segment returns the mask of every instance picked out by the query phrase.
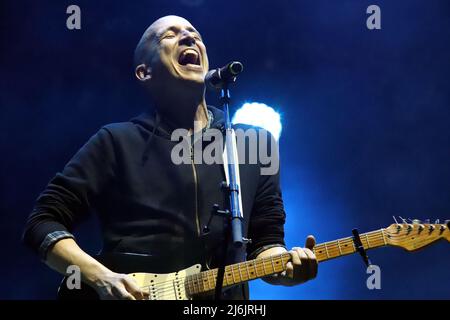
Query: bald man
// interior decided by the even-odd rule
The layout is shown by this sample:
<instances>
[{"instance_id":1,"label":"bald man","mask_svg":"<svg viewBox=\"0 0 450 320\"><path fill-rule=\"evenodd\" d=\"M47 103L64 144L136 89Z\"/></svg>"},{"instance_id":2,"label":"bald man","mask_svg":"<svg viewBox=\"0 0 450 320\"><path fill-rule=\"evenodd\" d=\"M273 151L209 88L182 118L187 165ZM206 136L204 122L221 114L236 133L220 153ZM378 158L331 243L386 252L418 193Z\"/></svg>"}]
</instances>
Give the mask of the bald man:
<instances>
[{"instance_id":1,"label":"bald man","mask_svg":"<svg viewBox=\"0 0 450 320\"><path fill-rule=\"evenodd\" d=\"M170 273L200 262L206 269L217 266L219 259L218 254L223 249L222 222L215 217L208 234L204 234L200 227L206 223L214 203L226 208L227 202L218 184L225 179L222 164L174 164L170 157L174 143L170 138L173 131L178 128L187 129L191 138L195 132L207 133L210 128L223 128L223 116L221 111L206 104L204 78L209 68L207 53L201 35L186 18L167 16L157 20L145 31L135 51L135 76L149 94L149 107L145 113L128 121L104 126L78 151L61 172L54 177L39 197L25 227L24 241L37 252L47 265L64 275L69 265L77 265L81 271L82 281L92 287L102 299L147 299L149 295L147 291L139 287L131 277L108 268L81 249L77 244L71 231L92 209L98 214L103 236L103 253L127 253L148 255L154 258L156 269ZM259 163L240 165L241 187L244 216L243 226L245 235L253 240L243 253L228 256L227 263L239 262L245 259L265 257L287 251L284 240L285 213L282 200L278 173L262 177ZM265 278L268 283L289 286L299 284L315 277L317 273L317 262L312 250L315 241L313 237L307 237L306 248L294 248L290 251L292 258L285 272ZM248 285L226 289L224 299L248 299ZM205 143L191 139L192 143Z\"/></svg>"}]
</instances>

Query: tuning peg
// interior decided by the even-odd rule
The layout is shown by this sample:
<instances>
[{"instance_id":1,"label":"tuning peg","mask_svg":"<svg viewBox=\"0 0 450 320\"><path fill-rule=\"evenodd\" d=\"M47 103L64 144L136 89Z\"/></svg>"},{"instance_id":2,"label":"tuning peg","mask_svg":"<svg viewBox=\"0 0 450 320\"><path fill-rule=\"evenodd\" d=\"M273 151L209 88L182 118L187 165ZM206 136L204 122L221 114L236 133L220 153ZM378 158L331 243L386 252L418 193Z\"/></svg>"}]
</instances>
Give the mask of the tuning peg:
<instances>
[{"instance_id":1,"label":"tuning peg","mask_svg":"<svg viewBox=\"0 0 450 320\"><path fill-rule=\"evenodd\" d=\"M429 228L429 231L430 233L434 231L435 230L435 226L432 224L430 224L428 230Z\"/></svg>"},{"instance_id":2,"label":"tuning peg","mask_svg":"<svg viewBox=\"0 0 450 320\"><path fill-rule=\"evenodd\" d=\"M402 228L402 225L398 223L398 222L395 216L393 216L393 218L397 226L396 225L397 228L397 230L399 233Z\"/></svg>"},{"instance_id":3,"label":"tuning peg","mask_svg":"<svg viewBox=\"0 0 450 320\"><path fill-rule=\"evenodd\" d=\"M417 219L413 219L412 222L414 224L420 224L423 222L421 220Z\"/></svg>"},{"instance_id":4,"label":"tuning peg","mask_svg":"<svg viewBox=\"0 0 450 320\"><path fill-rule=\"evenodd\" d=\"M434 223L437 224L441 223L440 222L439 218L438 220L437 218Z\"/></svg>"}]
</instances>

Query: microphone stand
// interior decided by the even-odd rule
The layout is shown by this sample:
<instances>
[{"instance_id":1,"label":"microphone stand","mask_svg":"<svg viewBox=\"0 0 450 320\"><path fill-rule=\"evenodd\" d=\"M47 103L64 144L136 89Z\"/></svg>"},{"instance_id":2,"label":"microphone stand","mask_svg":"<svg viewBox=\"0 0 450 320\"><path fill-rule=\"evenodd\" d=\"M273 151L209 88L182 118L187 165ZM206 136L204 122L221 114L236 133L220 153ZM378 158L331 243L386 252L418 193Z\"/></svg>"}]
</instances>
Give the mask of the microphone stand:
<instances>
[{"instance_id":1,"label":"microphone stand","mask_svg":"<svg viewBox=\"0 0 450 320\"><path fill-rule=\"evenodd\" d=\"M221 89L220 98L223 108L225 124L226 150L229 183L223 182L221 187L228 196L229 202L229 210L218 210L218 206L214 206L213 210L213 214L225 216L228 221L224 227L224 246L222 258L218 267L218 273L216 281L215 297L216 301L221 299L227 252L228 250L228 243L230 239L230 235L233 242L233 246L236 251L242 248L243 244L248 242L248 239L244 238L242 234L242 221L243 219L242 210L239 199L239 188L236 170L236 166L238 166L238 159L235 157L233 145L232 125L230 120L229 109L230 95L229 82L225 82ZM234 82L235 78L230 80Z\"/></svg>"}]
</instances>

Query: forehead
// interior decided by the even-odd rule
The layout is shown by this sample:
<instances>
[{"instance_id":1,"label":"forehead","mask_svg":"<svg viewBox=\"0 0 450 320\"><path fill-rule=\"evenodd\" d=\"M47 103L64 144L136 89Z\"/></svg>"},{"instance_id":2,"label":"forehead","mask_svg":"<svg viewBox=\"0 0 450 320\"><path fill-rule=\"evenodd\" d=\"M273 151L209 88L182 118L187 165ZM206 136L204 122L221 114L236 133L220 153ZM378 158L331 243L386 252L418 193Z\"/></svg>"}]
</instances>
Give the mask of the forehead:
<instances>
[{"instance_id":1,"label":"forehead","mask_svg":"<svg viewBox=\"0 0 450 320\"><path fill-rule=\"evenodd\" d=\"M164 31L172 29L173 30L178 30L185 29L189 31L198 32L189 21L181 17L175 16L167 16L162 18L161 18L154 22L149 28L151 34L157 36L164 32Z\"/></svg>"}]
</instances>

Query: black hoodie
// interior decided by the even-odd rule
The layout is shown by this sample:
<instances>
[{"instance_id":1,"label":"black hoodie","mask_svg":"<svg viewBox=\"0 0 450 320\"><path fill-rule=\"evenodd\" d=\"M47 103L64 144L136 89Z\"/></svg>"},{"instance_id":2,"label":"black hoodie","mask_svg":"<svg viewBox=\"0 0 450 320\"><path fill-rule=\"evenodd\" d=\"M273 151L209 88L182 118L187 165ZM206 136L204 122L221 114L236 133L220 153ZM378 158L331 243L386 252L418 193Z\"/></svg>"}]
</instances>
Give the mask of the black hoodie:
<instances>
[{"instance_id":1,"label":"black hoodie","mask_svg":"<svg viewBox=\"0 0 450 320\"><path fill-rule=\"evenodd\" d=\"M174 164L171 159L171 150L178 142L171 140L172 127L146 113L127 122L110 124L103 127L80 149L64 168L61 173L57 173L39 197L25 227L24 242L37 251L48 234L57 231L72 231L77 222L86 217L92 208L98 215L102 229L103 247L102 252L128 252L153 255L156 259L155 272L172 272L200 262L205 268L216 266L222 242L223 219L217 217L213 218L209 233L203 234L203 226L207 223L214 203L225 209L228 202L219 184L226 179L222 164ZM250 254L263 246L274 244L284 245L284 228L285 216L279 183L279 175L260 175L261 163L240 165L241 190L244 216L244 235L252 240L245 250ZM223 128L223 113L216 108L208 107L213 116L212 128ZM245 260L245 252L237 256L229 256L227 263ZM240 291L233 294L233 298L248 298Z\"/></svg>"}]
</instances>

